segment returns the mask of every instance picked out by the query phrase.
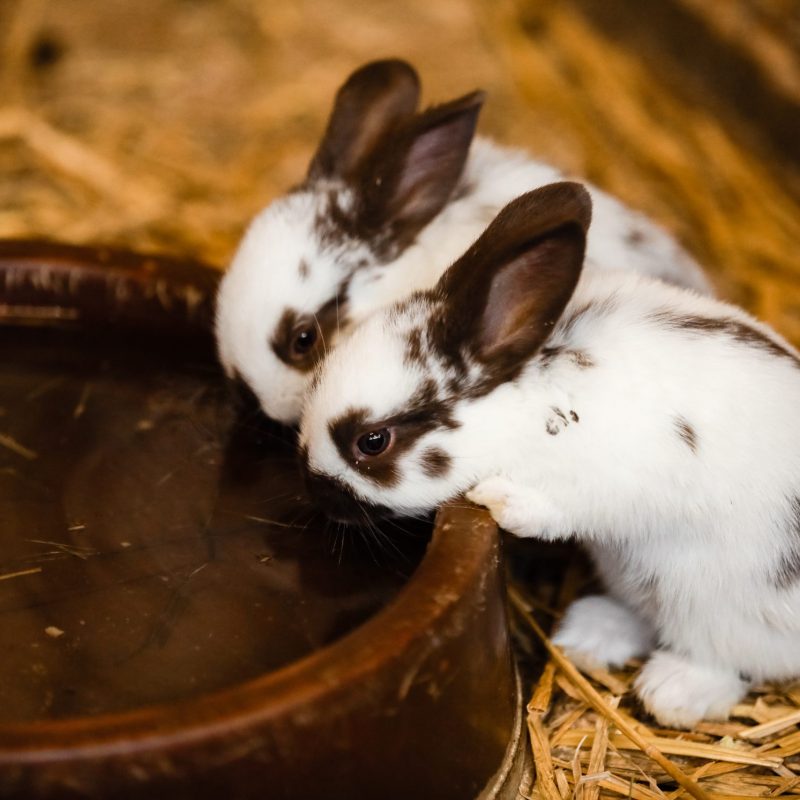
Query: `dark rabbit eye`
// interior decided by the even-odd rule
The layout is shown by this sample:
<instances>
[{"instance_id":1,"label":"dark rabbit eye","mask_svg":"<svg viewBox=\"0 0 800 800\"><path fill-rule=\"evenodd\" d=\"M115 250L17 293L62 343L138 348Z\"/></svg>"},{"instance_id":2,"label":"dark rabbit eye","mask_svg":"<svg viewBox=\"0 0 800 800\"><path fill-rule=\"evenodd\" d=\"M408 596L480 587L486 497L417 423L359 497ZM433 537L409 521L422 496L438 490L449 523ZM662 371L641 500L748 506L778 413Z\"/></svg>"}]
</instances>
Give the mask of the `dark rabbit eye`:
<instances>
[{"instance_id":1,"label":"dark rabbit eye","mask_svg":"<svg viewBox=\"0 0 800 800\"><path fill-rule=\"evenodd\" d=\"M367 456L376 456L386 451L390 444L392 439L390 431L386 428L375 431L371 431L362 435L357 441L357 446L360 452Z\"/></svg>"},{"instance_id":2,"label":"dark rabbit eye","mask_svg":"<svg viewBox=\"0 0 800 800\"><path fill-rule=\"evenodd\" d=\"M315 345L318 337L317 327L314 324L298 328L293 332L292 351L295 356L303 356L309 352Z\"/></svg>"}]
</instances>

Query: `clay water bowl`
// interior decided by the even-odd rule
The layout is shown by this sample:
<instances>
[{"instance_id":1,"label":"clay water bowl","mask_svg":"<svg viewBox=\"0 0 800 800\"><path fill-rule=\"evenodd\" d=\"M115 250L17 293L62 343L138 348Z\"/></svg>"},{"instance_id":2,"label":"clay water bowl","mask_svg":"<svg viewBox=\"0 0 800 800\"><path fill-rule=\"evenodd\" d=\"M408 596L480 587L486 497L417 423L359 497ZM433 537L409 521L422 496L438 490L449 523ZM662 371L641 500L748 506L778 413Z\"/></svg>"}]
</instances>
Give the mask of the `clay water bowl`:
<instances>
[{"instance_id":1,"label":"clay water bowl","mask_svg":"<svg viewBox=\"0 0 800 800\"><path fill-rule=\"evenodd\" d=\"M434 524L400 531L393 522L371 541L329 526L305 500L295 466L291 432L269 427L253 415L237 413L215 363L210 328L217 273L209 268L119 252L27 243L0 244L0 798L308 798L345 799L515 797L525 762L515 675L509 651L496 529L486 515L461 507L444 508Z\"/></svg>"}]
</instances>

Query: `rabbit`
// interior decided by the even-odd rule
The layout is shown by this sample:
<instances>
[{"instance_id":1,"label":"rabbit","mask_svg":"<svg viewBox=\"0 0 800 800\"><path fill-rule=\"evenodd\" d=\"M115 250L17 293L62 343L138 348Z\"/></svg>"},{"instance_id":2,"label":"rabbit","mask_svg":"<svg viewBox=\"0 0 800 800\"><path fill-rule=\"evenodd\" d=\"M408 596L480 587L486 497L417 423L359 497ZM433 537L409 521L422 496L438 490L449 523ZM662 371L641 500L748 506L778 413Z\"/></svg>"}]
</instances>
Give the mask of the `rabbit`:
<instances>
[{"instance_id":1,"label":"rabbit","mask_svg":"<svg viewBox=\"0 0 800 800\"><path fill-rule=\"evenodd\" d=\"M516 150L504 148L482 139L472 142L484 94L478 91L418 113L419 81L414 68L400 60L384 60L369 63L354 72L339 90L327 128L303 183L259 212L248 229L221 284L217 300L216 329L219 356L228 376L240 379L254 392L267 415L284 424L296 424L314 366L348 331L376 310L436 282L443 268L467 248L505 204L522 192L559 179L559 171ZM594 188L596 226L589 244L587 263L593 267L636 270L708 293L712 290L698 265L660 227Z\"/></svg>"},{"instance_id":2,"label":"rabbit","mask_svg":"<svg viewBox=\"0 0 800 800\"><path fill-rule=\"evenodd\" d=\"M498 525L517 536L577 540L586 546L609 594L580 599L568 609L554 638L580 665L619 665L636 656L649 656L634 684L645 707L663 724L689 728L702 718L725 718L752 682L800 675L800 354L776 333L737 307L632 271L583 270L591 210L590 194L578 184L562 182L532 191L510 203L433 288L417 293L369 317L319 365L304 406L297 444L309 492L337 521L362 522L386 516L424 514L461 495L487 508Z\"/></svg>"}]
</instances>

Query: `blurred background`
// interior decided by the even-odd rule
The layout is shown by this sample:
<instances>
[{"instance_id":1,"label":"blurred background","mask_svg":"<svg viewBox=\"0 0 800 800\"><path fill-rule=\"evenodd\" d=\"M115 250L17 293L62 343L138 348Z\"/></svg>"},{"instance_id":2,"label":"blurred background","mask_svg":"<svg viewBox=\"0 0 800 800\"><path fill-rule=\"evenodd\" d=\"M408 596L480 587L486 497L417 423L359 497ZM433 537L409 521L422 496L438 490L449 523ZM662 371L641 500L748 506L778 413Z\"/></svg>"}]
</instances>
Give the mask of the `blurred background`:
<instances>
[{"instance_id":1,"label":"blurred background","mask_svg":"<svg viewBox=\"0 0 800 800\"><path fill-rule=\"evenodd\" d=\"M587 178L662 222L707 266L722 296L741 303L800 344L800 4L795 0L618 0L294 0L2 0L0 7L0 237L47 237L76 243L99 242L198 256L224 267L252 213L303 177L338 86L362 61L395 55L414 62L423 78L424 102L442 101L480 86L490 92L480 129L506 143L522 146L577 176Z\"/></svg>"}]
</instances>

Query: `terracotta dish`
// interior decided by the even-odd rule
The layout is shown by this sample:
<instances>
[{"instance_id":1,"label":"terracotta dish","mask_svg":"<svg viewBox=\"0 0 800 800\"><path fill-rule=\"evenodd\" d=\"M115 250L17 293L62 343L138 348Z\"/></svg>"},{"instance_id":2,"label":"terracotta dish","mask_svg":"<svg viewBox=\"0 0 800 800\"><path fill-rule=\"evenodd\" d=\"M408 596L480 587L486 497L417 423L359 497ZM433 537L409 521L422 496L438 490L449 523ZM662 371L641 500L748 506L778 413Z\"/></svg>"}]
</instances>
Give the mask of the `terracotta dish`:
<instances>
[{"instance_id":1,"label":"terracotta dish","mask_svg":"<svg viewBox=\"0 0 800 800\"><path fill-rule=\"evenodd\" d=\"M0 246L0 798L268 798L272 800L515 797L525 765L515 673L509 650L497 530L486 514L464 506L447 507L433 523L392 522L371 533L344 530L320 517L306 499L295 465L292 432L273 427L255 412L237 406L216 365L210 329L217 272L205 266L129 253L27 242Z\"/></svg>"}]
</instances>

